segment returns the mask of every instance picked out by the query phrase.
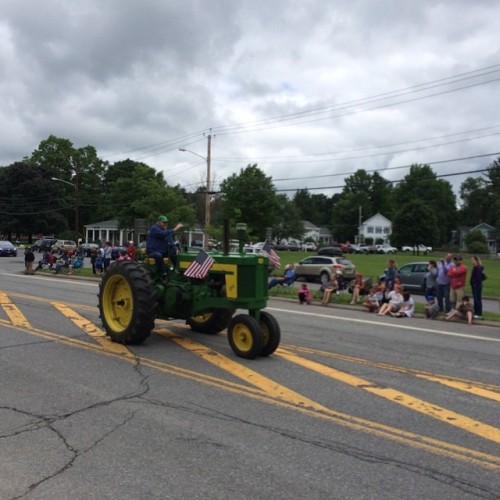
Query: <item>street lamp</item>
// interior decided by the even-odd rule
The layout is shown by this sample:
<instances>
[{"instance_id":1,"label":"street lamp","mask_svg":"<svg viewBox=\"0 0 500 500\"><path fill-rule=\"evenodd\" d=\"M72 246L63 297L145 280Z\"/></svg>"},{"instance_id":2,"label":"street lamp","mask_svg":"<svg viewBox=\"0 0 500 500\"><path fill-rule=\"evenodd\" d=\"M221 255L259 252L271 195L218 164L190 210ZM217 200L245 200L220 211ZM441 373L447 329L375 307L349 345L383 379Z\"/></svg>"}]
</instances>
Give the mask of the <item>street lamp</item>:
<instances>
[{"instance_id":1,"label":"street lamp","mask_svg":"<svg viewBox=\"0 0 500 500\"><path fill-rule=\"evenodd\" d=\"M206 161L207 167L207 178L205 200L205 223L204 240L204 244L205 248L208 248L208 243L209 237L208 232L208 228L210 224L210 194L211 190L210 186L211 154L211 136L210 133L207 137L208 141L207 152L207 157L203 157L203 156L195 152L188 149L183 148L179 148L179 151L184 152L188 152Z\"/></svg>"},{"instance_id":2,"label":"street lamp","mask_svg":"<svg viewBox=\"0 0 500 500\"><path fill-rule=\"evenodd\" d=\"M79 233L79 193L78 180L78 176L76 176L77 182L74 184L68 181L56 177L52 177L51 180L61 182L69 185L75 188L75 240L78 245Z\"/></svg>"}]
</instances>

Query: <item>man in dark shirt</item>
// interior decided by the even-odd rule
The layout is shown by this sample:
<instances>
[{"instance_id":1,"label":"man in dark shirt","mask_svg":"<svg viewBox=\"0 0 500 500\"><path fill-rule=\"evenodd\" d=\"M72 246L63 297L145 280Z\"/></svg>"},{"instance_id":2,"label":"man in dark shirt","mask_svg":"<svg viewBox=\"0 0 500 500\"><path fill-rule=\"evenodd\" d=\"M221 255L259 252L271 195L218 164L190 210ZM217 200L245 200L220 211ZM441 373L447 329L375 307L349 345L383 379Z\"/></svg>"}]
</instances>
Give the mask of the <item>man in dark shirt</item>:
<instances>
[{"instance_id":1,"label":"man in dark shirt","mask_svg":"<svg viewBox=\"0 0 500 500\"><path fill-rule=\"evenodd\" d=\"M172 229L167 229L168 219L165 215L160 215L156 223L151 226L147 238L146 247L148 256L155 259L156 265L159 273L163 280L166 278L166 272L163 258L168 255L168 249L172 242L174 233L184 226L180 222Z\"/></svg>"}]
</instances>

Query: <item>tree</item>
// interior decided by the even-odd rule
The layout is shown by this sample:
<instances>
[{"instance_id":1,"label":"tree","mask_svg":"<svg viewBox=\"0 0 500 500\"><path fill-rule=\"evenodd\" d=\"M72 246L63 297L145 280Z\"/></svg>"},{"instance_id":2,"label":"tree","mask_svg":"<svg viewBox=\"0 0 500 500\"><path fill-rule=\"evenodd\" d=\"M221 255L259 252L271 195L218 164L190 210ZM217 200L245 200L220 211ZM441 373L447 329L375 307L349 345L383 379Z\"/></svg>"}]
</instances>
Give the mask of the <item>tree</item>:
<instances>
[{"instance_id":1,"label":"tree","mask_svg":"<svg viewBox=\"0 0 500 500\"><path fill-rule=\"evenodd\" d=\"M478 177L469 177L461 184L460 191L460 196L462 201L462 205L459 211L459 220L464 224L474 226L488 219L491 203L488 186L485 179Z\"/></svg>"},{"instance_id":2,"label":"tree","mask_svg":"<svg viewBox=\"0 0 500 500\"><path fill-rule=\"evenodd\" d=\"M479 230L473 230L466 235L464 240L466 245L469 252L475 254L487 254L488 250L487 241L483 233Z\"/></svg>"},{"instance_id":3,"label":"tree","mask_svg":"<svg viewBox=\"0 0 500 500\"><path fill-rule=\"evenodd\" d=\"M323 194L311 194L307 189L303 189L296 192L293 198L293 202L297 209L300 220L306 220L317 226L327 226L330 222L330 215L333 204L332 199Z\"/></svg>"},{"instance_id":4,"label":"tree","mask_svg":"<svg viewBox=\"0 0 500 500\"><path fill-rule=\"evenodd\" d=\"M393 191L395 213L401 213L402 209L413 202L422 202L436 215L436 223L439 231L432 231L427 234L427 238L418 242L433 246L450 242L451 231L456 228L457 219L456 198L449 182L436 178L436 175L428 165L411 165L410 171ZM426 222L418 218L411 223L411 227L417 228ZM398 228L395 217L393 227L399 234L405 233L407 228ZM411 240L399 243L411 244Z\"/></svg>"},{"instance_id":5,"label":"tree","mask_svg":"<svg viewBox=\"0 0 500 500\"><path fill-rule=\"evenodd\" d=\"M281 222L272 228L272 238L279 244L284 239L292 238L302 240L304 233L304 227L297 208L294 202L290 201L286 195L278 195L278 201L281 205L279 210L281 214L286 214L286 217L282 218Z\"/></svg>"},{"instance_id":6,"label":"tree","mask_svg":"<svg viewBox=\"0 0 500 500\"><path fill-rule=\"evenodd\" d=\"M56 185L58 196L64 200L68 209L63 212L66 218L68 227L78 224L79 237L83 234L82 227L93 219L96 208L102 205L102 198L101 181L107 163L100 159L95 148L89 145L81 148L75 148L70 140L56 137L52 135L47 139L41 142L39 146L26 161L32 166L43 170L48 179ZM51 181L52 177L63 181Z\"/></svg>"},{"instance_id":7,"label":"tree","mask_svg":"<svg viewBox=\"0 0 500 500\"><path fill-rule=\"evenodd\" d=\"M266 176L255 164L240 170L240 174L233 174L221 183L221 193L223 201L223 217L232 221L232 225L237 222L243 222L247 224L249 237L263 240L266 236L266 229L275 227L280 221L280 205L271 178Z\"/></svg>"},{"instance_id":8,"label":"tree","mask_svg":"<svg viewBox=\"0 0 500 500\"><path fill-rule=\"evenodd\" d=\"M331 222L329 226L332 231L335 240L340 241L354 241L355 237L358 233L360 207L363 214L371 213L371 206L370 202L363 192L348 192L341 195L339 200L332 209L331 218Z\"/></svg>"},{"instance_id":9,"label":"tree","mask_svg":"<svg viewBox=\"0 0 500 500\"><path fill-rule=\"evenodd\" d=\"M168 187L161 172L157 172L151 167L143 163L133 161L129 159L112 164L105 173L103 181L103 189L105 196L105 202L98 211L98 216L103 219L113 218L118 220L120 228L133 227L136 218L146 219L153 222L159 214L166 213L172 221L181 221L188 226L193 225L195 221L194 207L187 204L182 191L179 187Z\"/></svg>"},{"instance_id":10,"label":"tree","mask_svg":"<svg viewBox=\"0 0 500 500\"><path fill-rule=\"evenodd\" d=\"M57 187L50 177L50 170L43 166L38 168L25 160L0 169L0 226L3 232L10 234L27 234L31 243L33 234L41 233L45 234L62 231L67 228L66 218L63 214L67 207L66 202L58 196Z\"/></svg>"},{"instance_id":11,"label":"tree","mask_svg":"<svg viewBox=\"0 0 500 500\"><path fill-rule=\"evenodd\" d=\"M433 209L424 201L416 199L412 199L401 206L399 211L395 214L393 222L393 231L391 237L391 243L396 246L410 245L415 247L420 244L428 244L437 240L439 230L437 226L437 217Z\"/></svg>"}]
</instances>

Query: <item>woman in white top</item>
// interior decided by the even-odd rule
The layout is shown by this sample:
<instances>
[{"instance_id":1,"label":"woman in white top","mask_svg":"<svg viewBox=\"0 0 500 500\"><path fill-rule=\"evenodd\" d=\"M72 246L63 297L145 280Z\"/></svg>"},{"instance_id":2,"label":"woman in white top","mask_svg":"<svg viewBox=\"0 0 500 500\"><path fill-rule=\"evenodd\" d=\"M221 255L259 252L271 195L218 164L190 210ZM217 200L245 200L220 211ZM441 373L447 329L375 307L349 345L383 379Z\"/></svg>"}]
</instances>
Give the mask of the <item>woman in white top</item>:
<instances>
[{"instance_id":1,"label":"woman in white top","mask_svg":"<svg viewBox=\"0 0 500 500\"><path fill-rule=\"evenodd\" d=\"M394 313L398 312L404 300L403 298L401 285L396 285L394 289L389 293L387 297L390 300L386 303L382 304L382 305L378 313L379 317L380 316L386 315L390 313Z\"/></svg>"},{"instance_id":2,"label":"woman in white top","mask_svg":"<svg viewBox=\"0 0 500 500\"><path fill-rule=\"evenodd\" d=\"M403 293L403 303L400 308L398 312L395 313L391 312L391 316L396 317L413 317L415 308L414 301L412 297L411 297L409 293Z\"/></svg>"}]
</instances>

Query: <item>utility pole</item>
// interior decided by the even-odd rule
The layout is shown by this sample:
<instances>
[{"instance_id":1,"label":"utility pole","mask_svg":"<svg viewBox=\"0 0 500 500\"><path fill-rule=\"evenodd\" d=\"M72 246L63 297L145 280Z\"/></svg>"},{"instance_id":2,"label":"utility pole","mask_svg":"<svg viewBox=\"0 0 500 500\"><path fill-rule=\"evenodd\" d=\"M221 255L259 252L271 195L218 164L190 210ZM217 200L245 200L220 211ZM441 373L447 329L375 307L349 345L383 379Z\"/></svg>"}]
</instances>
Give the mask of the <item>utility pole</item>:
<instances>
[{"instance_id":1,"label":"utility pole","mask_svg":"<svg viewBox=\"0 0 500 500\"><path fill-rule=\"evenodd\" d=\"M211 219L210 215L211 207L211 200L210 196L211 190L211 139L212 137L210 132L207 137L207 155L206 159L207 167L207 182L206 186L205 207L205 228L204 232L205 240L204 244L205 248L208 248L208 244L209 238L208 230L210 223Z\"/></svg>"}]
</instances>

